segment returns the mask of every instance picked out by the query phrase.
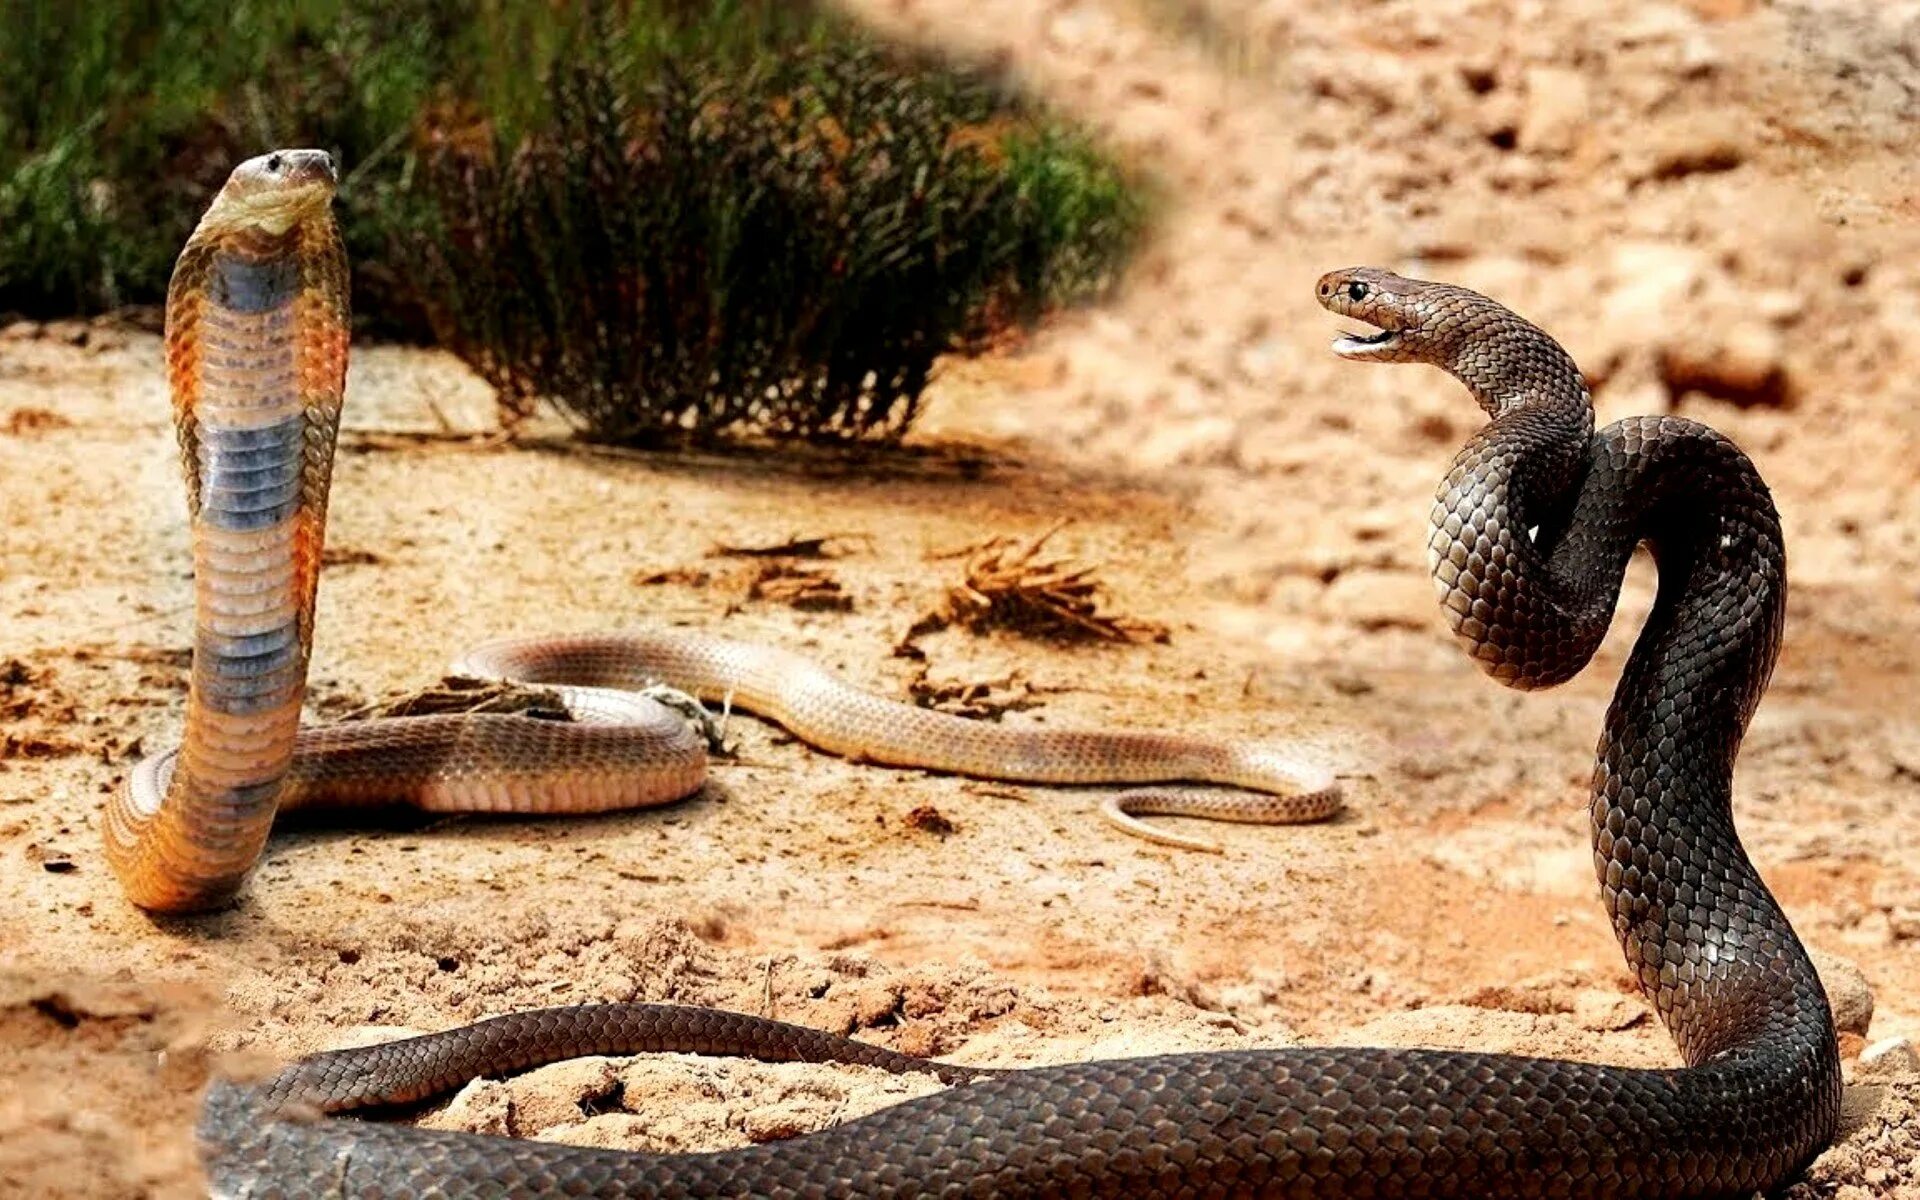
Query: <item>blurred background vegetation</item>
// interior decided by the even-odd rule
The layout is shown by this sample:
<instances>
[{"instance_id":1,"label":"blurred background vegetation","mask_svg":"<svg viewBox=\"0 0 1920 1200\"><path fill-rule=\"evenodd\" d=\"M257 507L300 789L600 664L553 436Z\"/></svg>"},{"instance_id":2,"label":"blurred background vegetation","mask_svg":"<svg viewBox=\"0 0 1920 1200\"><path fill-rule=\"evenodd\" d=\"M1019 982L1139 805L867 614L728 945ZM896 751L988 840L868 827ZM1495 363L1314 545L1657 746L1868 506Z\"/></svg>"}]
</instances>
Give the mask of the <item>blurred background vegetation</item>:
<instances>
[{"instance_id":1,"label":"blurred background vegetation","mask_svg":"<svg viewBox=\"0 0 1920 1200\"><path fill-rule=\"evenodd\" d=\"M160 302L177 249L233 164L268 147L309 144L332 150L344 166L339 213L355 266L356 325L364 333L445 344L495 385L509 417L550 399L588 436L632 442L748 432L820 437L897 436L913 420L932 360L1107 289L1147 219L1142 187L1082 135L994 80L876 43L838 14L796 0L87 0L0 0L0 311L45 318Z\"/></svg>"}]
</instances>

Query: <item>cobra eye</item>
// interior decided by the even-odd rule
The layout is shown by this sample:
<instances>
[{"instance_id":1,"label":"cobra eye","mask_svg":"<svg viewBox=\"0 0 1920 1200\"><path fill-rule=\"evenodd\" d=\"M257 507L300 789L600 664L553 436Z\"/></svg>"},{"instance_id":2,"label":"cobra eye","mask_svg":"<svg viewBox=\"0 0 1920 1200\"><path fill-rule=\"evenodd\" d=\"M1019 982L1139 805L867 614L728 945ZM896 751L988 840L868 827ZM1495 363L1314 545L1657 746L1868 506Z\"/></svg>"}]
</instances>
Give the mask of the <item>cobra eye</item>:
<instances>
[{"instance_id":1,"label":"cobra eye","mask_svg":"<svg viewBox=\"0 0 1920 1200\"><path fill-rule=\"evenodd\" d=\"M274 154L269 157L267 164L269 170L277 173L283 169L283 157L279 154Z\"/></svg>"},{"instance_id":2,"label":"cobra eye","mask_svg":"<svg viewBox=\"0 0 1920 1200\"><path fill-rule=\"evenodd\" d=\"M1356 302L1364 300L1370 292L1366 284L1356 281L1349 284L1347 290L1349 299Z\"/></svg>"}]
</instances>

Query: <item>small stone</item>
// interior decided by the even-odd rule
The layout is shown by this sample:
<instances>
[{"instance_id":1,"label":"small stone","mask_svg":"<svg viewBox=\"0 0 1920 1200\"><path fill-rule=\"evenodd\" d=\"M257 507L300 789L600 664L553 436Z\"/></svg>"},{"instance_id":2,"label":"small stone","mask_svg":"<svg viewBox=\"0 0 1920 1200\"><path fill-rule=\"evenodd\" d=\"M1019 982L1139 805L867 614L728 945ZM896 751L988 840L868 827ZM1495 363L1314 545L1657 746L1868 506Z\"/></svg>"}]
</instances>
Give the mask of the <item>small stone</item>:
<instances>
[{"instance_id":1,"label":"small stone","mask_svg":"<svg viewBox=\"0 0 1920 1200\"><path fill-rule=\"evenodd\" d=\"M1920 884L1889 877L1876 883L1870 895L1869 904L1884 917L1892 938L1899 940L1920 939Z\"/></svg>"},{"instance_id":2,"label":"small stone","mask_svg":"<svg viewBox=\"0 0 1920 1200\"><path fill-rule=\"evenodd\" d=\"M899 985L882 981L864 983L856 989L853 998L855 1020L862 1029L896 1024L903 994Z\"/></svg>"},{"instance_id":3,"label":"small stone","mask_svg":"<svg viewBox=\"0 0 1920 1200\"><path fill-rule=\"evenodd\" d=\"M543 1132L542 1140L571 1146L632 1151L660 1150L660 1146L652 1137L652 1123L647 1118L624 1112L603 1114L579 1124Z\"/></svg>"},{"instance_id":4,"label":"small stone","mask_svg":"<svg viewBox=\"0 0 1920 1200\"><path fill-rule=\"evenodd\" d=\"M1654 241L1627 241L1610 248L1603 304L1596 327L1582 332L1583 367L1590 358L1597 366L1609 360L1622 361L1674 336L1675 312L1711 310L1708 297L1714 293L1721 273L1701 250Z\"/></svg>"},{"instance_id":5,"label":"small stone","mask_svg":"<svg viewBox=\"0 0 1920 1200\"><path fill-rule=\"evenodd\" d=\"M943 837L954 833L957 829L956 823L937 808L931 805L921 805L910 810L906 816L905 821L910 828Z\"/></svg>"},{"instance_id":6,"label":"small stone","mask_svg":"<svg viewBox=\"0 0 1920 1200\"><path fill-rule=\"evenodd\" d=\"M741 1130L750 1142L757 1144L783 1141L812 1132L815 1127L805 1111L796 1111L790 1106L778 1106L770 1108L753 1109L740 1115Z\"/></svg>"},{"instance_id":7,"label":"small stone","mask_svg":"<svg viewBox=\"0 0 1920 1200\"><path fill-rule=\"evenodd\" d=\"M1920 1053L1907 1038L1897 1037L1880 1040L1866 1047L1859 1056L1859 1075L1863 1078L1890 1080L1920 1077Z\"/></svg>"},{"instance_id":8,"label":"small stone","mask_svg":"<svg viewBox=\"0 0 1920 1200\"><path fill-rule=\"evenodd\" d=\"M511 1090L508 1084L495 1080L474 1080L461 1090L445 1108L421 1123L428 1128L456 1130L505 1137L514 1136L515 1125Z\"/></svg>"},{"instance_id":9,"label":"small stone","mask_svg":"<svg viewBox=\"0 0 1920 1200\"><path fill-rule=\"evenodd\" d=\"M1655 127L1645 136L1639 163L1630 173L1635 180L1671 180L1693 174L1722 172L1736 168L1748 158L1744 126L1732 117L1699 116Z\"/></svg>"},{"instance_id":10,"label":"small stone","mask_svg":"<svg viewBox=\"0 0 1920 1200\"><path fill-rule=\"evenodd\" d=\"M1542 66L1530 68L1526 73L1525 102L1519 129L1519 145L1531 152L1558 156L1572 153L1583 131L1590 123L1590 88L1584 75L1572 69Z\"/></svg>"},{"instance_id":11,"label":"small stone","mask_svg":"<svg viewBox=\"0 0 1920 1200\"><path fill-rule=\"evenodd\" d=\"M1636 12L1621 14L1620 20L1609 22L1610 30L1617 44L1624 47L1632 47L1675 43L1699 29L1699 22L1684 12L1664 5L1635 6Z\"/></svg>"},{"instance_id":12,"label":"small stone","mask_svg":"<svg viewBox=\"0 0 1920 1200\"><path fill-rule=\"evenodd\" d=\"M1806 312L1806 298L1798 292L1782 289L1763 291L1754 298L1754 310L1761 316L1775 325L1788 325L1799 320Z\"/></svg>"},{"instance_id":13,"label":"small stone","mask_svg":"<svg viewBox=\"0 0 1920 1200\"><path fill-rule=\"evenodd\" d=\"M1674 400L1693 391L1745 407L1786 405L1793 395L1781 338L1777 330L1758 322L1742 322L1718 337L1707 334L1682 334L1661 346L1659 357L1660 377Z\"/></svg>"},{"instance_id":14,"label":"small stone","mask_svg":"<svg viewBox=\"0 0 1920 1200\"><path fill-rule=\"evenodd\" d=\"M586 1116L617 1109L622 1084L611 1062L607 1058L593 1057L566 1061L543 1067L520 1078L516 1082L513 1111L517 1126L524 1129L545 1130L576 1124Z\"/></svg>"},{"instance_id":15,"label":"small stone","mask_svg":"<svg viewBox=\"0 0 1920 1200\"><path fill-rule=\"evenodd\" d=\"M1857 966L1849 960L1822 951L1813 951L1810 956L1826 990L1838 1031L1864 1037L1869 1029L1874 1009L1874 999L1870 984Z\"/></svg>"},{"instance_id":16,"label":"small stone","mask_svg":"<svg viewBox=\"0 0 1920 1200\"><path fill-rule=\"evenodd\" d=\"M1191 419L1154 422L1150 431L1134 448L1133 460L1145 467L1162 469L1180 465L1218 465L1232 461L1241 440L1237 423L1226 416L1204 416Z\"/></svg>"},{"instance_id":17,"label":"small stone","mask_svg":"<svg viewBox=\"0 0 1920 1200\"><path fill-rule=\"evenodd\" d=\"M1322 592L1321 601L1326 611L1342 614L1345 619L1367 631L1393 628L1429 631L1434 619L1433 587L1412 573L1360 568L1341 572Z\"/></svg>"},{"instance_id":18,"label":"small stone","mask_svg":"<svg viewBox=\"0 0 1920 1200\"><path fill-rule=\"evenodd\" d=\"M1577 994L1574 1001L1574 1018L1582 1028L1600 1032L1615 1032L1644 1023L1649 1015L1647 1008L1637 1000L1615 993L1584 989Z\"/></svg>"},{"instance_id":19,"label":"small stone","mask_svg":"<svg viewBox=\"0 0 1920 1200\"><path fill-rule=\"evenodd\" d=\"M1869 904L1875 908L1890 910L1901 908L1920 908L1920 881L1894 876L1890 876L1876 881L1869 894Z\"/></svg>"}]
</instances>

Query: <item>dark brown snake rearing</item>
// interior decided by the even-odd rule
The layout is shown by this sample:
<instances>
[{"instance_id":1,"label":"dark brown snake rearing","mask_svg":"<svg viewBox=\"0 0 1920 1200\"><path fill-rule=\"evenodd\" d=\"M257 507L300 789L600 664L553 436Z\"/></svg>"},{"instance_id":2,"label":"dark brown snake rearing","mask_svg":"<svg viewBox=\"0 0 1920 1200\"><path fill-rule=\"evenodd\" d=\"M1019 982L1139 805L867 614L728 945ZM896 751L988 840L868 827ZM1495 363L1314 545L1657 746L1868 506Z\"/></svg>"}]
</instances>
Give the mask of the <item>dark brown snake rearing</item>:
<instances>
[{"instance_id":1,"label":"dark brown snake rearing","mask_svg":"<svg viewBox=\"0 0 1920 1200\"><path fill-rule=\"evenodd\" d=\"M1750 461L1722 435L1680 418L1632 418L1599 431L1577 366L1548 336L1487 297L1363 268L1322 278L1319 301L1380 331L1334 344L1347 359L1434 363L1464 382L1492 419L1456 458L1437 499L1429 550L1452 626L1487 672L1516 688L1546 687L1574 676L1600 644L1633 549L1648 543L1660 568L1660 591L1607 714L1591 793L1596 871L1629 965L1687 1062L1677 1070L1642 1070L1491 1054L1348 1048L1168 1055L1011 1072L928 1063L818 1032L715 1010L639 1005L585 1006L517 1014L427 1037L309 1058L262 1085L214 1084L199 1129L213 1191L232 1197L897 1196L1737 1197L1774 1185L1805 1165L1834 1135L1841 1083L1831 1011L1804 949L1742 849L1731 818L1730 783L1738 746L1774 665L1784 614L1784 556L1776 510ZM275 786L252 753L260 738L292 746L320 530L335 407L300 403L297 392L337 387L345 346L344 299L312 243L315 195L331 192L331 164L289 151L230 184L250 231L225 242L169 319L211 322L175 369L226 373L218 421L182 424L183 447L214 474L195 480L198 559L234 580L250 564L290 575L226 589L202 626L186 748L109 813L115 864L142 902L186 908L232 891L258 851ZM475 1076L581 1055L659 1050L855 1063L938 1074L951 1088L793 1141L707 1154L636 1154L320 1118L320 1114L430 1097ZM290 356L250 358L233 350L278 321L304 328ZM202 799L199 825L169 818L175 789ZM299 382L245 387L277 372Z\"/></svg>"}]
</instances>

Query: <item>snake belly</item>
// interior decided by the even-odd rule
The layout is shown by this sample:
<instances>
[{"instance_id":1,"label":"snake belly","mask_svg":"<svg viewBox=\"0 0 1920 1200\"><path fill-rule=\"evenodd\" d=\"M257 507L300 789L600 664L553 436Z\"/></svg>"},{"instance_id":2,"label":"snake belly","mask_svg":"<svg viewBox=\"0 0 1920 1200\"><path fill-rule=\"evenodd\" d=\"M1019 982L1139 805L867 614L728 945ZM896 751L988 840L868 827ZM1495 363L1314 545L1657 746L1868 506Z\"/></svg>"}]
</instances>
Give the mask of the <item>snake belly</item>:
<instances>
[{"instance_id":1,"label":"snake belly","mask_svg":"<svg viewBox=\"0 0 1920 1200\"><path fill-rule=\"evenodd\" d=\"M1429 544L1436 584L1456 633L1490 675L1517 688L1545 687L1575 675L1600 644L1634 547L1650 544L1660 571L1659 592L1605 717L1590 797L1596 874L1631 971L1678 1045L1683 1067L1638 1069L1484 1053L1354 1048L1180 1054L992 1073L959 1071L948 1090L787 1142L705 1154L635 1154L372 1124L282 1118L440 1092L475 1074L630 1048L862 1061L898 1071L913 1068L859 1042L828 1038L795 1051L789 1028L702 1009L575 1008L519 1014L444 1034L306 1059L265 1085L216 1085L200 1128L214 1190L232 1196L1071 1197L1744 1197L1787 1180L1833 1138L1841 1080L1831 1010L1806 952L1740 845L1731 816L1731 776L1740 741L1772 671L1784 618L1785 556L1776 511L1754 465L1721 434L1680 418L1636 418L1594 432L1590 398L1572 359L1544 333L1488 298L1459 288L1358 268L1321 279L1320 303L1380 330L1335 343L1344 358L1437 364L1467 385L1492 418L1458 455L1437 496Z\"/></svg>"},{"instance_id":2,"label":"snake belly","mask_svg":"<svg viewBox=\"0 0 1920 1200\"><path fill-rule=\"evenodd\" d=\"M289 150L255 158L237 168L180 255L169 287L165 342L194 548L197 625L185 731L179 751L144 760L106 808L104 826L107 860L136 904L161 911L210 906L233 895L264 846L293 750L304 692L334 447L345 375L349 332L346 259L330 209L336 175L331 157L317 150Z\"/></svg>"}]
</instances>

